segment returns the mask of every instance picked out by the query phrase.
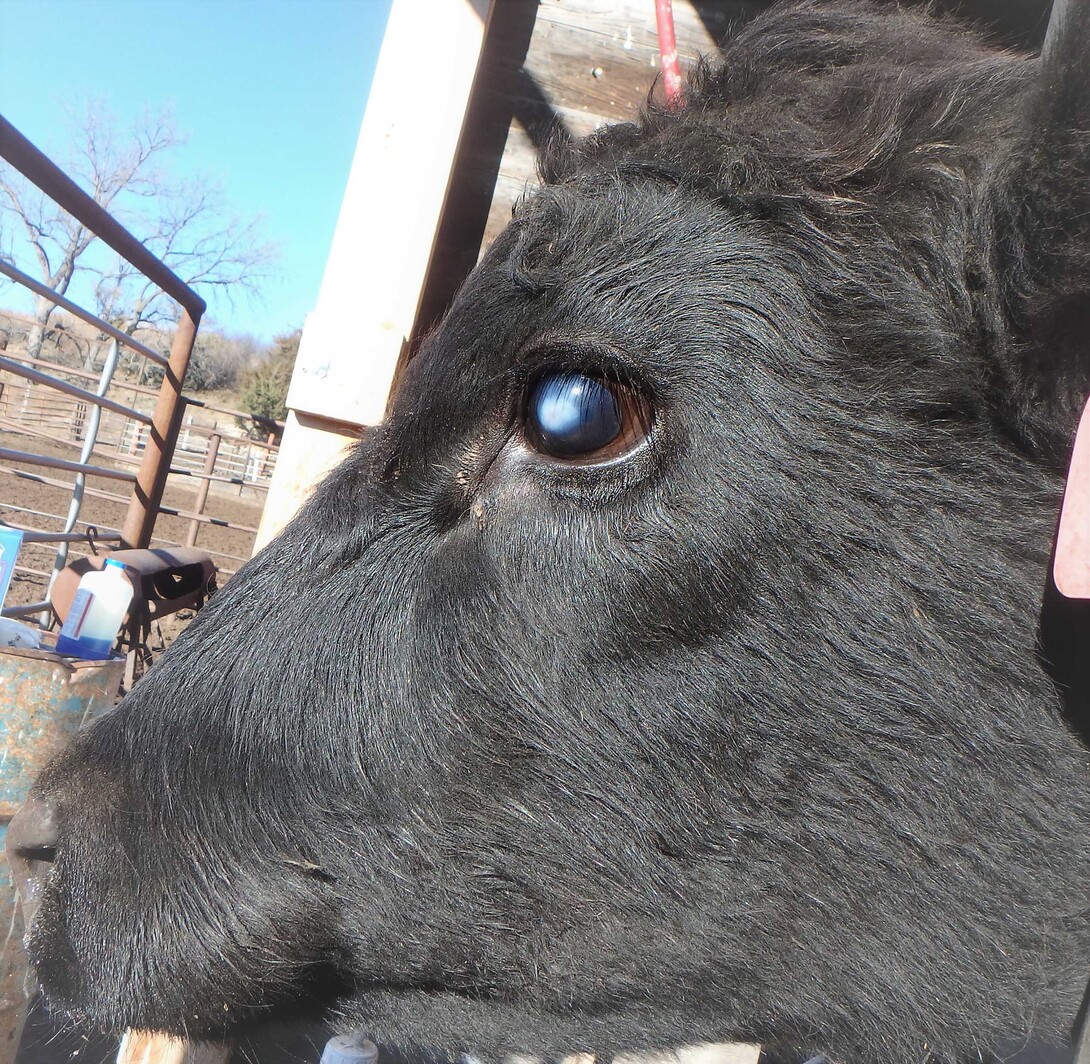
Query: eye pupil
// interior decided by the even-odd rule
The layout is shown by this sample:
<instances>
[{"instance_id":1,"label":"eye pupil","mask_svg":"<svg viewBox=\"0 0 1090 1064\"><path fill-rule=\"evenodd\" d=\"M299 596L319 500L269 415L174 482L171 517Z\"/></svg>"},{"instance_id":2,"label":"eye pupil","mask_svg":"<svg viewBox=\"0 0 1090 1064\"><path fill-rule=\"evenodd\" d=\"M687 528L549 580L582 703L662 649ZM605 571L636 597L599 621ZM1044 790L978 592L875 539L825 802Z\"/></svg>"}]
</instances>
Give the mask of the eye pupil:
<instances>
[{"instance_id":1,"label":"eye pupil","mask_svg":"<svg viewBox=\"0 0 1090 1064\"><path fill-rule=\"evenodd\" d=\"M546 375L537 382L530 395L527 416L527 425L534 443L542 451L555 457L574 458L590 455L611 443L620 435L624 425L623 413L617 397L607 381L600 378L573 372L559 372Z\"/></svg>"}]
</instances>

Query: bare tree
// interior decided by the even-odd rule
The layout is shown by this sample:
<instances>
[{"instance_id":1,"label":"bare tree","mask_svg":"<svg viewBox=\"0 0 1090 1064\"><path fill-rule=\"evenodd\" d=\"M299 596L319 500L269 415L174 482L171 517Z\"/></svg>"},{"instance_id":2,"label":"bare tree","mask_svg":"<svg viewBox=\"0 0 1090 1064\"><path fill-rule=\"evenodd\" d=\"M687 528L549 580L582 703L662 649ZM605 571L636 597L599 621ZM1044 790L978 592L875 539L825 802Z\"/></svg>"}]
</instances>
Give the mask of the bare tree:
<instances>
[{"instance_id":1,"label":"bare tree","mask_svg":"<svg viewBox=\"0 0 1090 1064\"><path fill-rule=\"evenodd\" d=\"M132 199L153 198L160 179L151 161L180 142L169 115L146 116L123 136L101 107L93 107L71 124L75 148L68 162L68 171L98 204L109 211L123 192ZM0 165L0 208L15 223L5 229L20 231L34 255L39 279L60 295L66 294L86 252L98 238L7 165ZM37 297L33 314L35 322L27 337L27 354L34 358L39 355L46 327L57 305L45 297Z\"/></svg>"},{"instance_id":2,"label":"bare tree","mask_svg":"<svg viewBox=\"0 0 1090 1064\"><path fill-rule=\"evenodd\" d=\"M244 219L232 213L218 184L202 177L175 185L163 184L156 198L155 218L149 218L144 244L189 285L207 296L218 291L231 303L240 292L254 293L268 273L276 256L273 248L261 240L257 218ZM100 272L94 295L99 315L131 335L144 324L160 329L177 319L178 307L165 293L121 258L116 256Z\"/></svg>"},{"instance_id":3,"label":"bare tree","mask_svg":"<svg viewBox=\"0 0 1090 1064\"><path fill-rule=\"evenodd\" d=\"M94 106L70 123L74 145L66 169L100 206L109 210L184 280L199 290L222 290L231 298L236 291L254 291L273 263L275 251L260 239L257 220L233 217L218 183L203 177L177 181L164 166L170 154L184 143L169 115L147 115L125 132L101 106ZM97 254L96 236L8 167L0 165L0 212L11 219L5 230L17 231L36 259L38 279L63 296L79 272L91 274L98 314L130 335L146 323L160 326L177 318L178 306L122 259ZM33 312L35 323L28 334L27 355L37 357L56 305L47 297L38 297Z\"/></svg>"}]
</instances>

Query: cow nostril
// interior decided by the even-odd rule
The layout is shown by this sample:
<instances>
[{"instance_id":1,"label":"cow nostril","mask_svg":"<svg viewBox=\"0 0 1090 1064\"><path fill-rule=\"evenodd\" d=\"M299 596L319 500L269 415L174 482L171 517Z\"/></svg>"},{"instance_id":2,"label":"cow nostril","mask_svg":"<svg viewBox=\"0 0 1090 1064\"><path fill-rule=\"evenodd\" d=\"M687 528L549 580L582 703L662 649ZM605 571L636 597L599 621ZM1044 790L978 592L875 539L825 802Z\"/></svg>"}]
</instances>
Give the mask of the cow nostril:
<instances>
[{"instance_id":1,"label":"cow nostril","mask_svg":"<svg viewBox=\"0 0 1090 1064\"><path fill-rule=\"evenodd\" d=\"M38 845L40 846L19 846L14 849L14 856L31 864L52 864L56 857L56 846Z\"/></svg>"},{"instance_id":2,"label":"cow nostril","mask_svg":"<svg viewBox=\"0 0 1090 1064\"><path fill-rule=\"evenodd\" d=\"M58 831L55 809L50 802L32 796L25 802L8 825L6 843L8 857L23 907L25 924L29 931L39 905L42 885L57 855Z\"/></svg>"}]
</instances>

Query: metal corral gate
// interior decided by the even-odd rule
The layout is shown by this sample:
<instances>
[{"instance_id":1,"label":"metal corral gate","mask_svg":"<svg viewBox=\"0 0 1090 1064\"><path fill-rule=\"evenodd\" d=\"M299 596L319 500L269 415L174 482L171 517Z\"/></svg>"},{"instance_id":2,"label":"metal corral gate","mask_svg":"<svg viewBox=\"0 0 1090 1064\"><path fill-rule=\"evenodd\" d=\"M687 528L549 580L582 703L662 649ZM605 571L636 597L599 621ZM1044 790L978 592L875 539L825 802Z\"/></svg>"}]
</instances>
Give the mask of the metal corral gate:
<instances>
[{"instance_id":1,"label":"metal corral gate","mask_svg":"<svg viewBox=\"0 0 1090 1064\"><path fill-rule=\"evenodd\" d=\"M200 527L218 526L253 536L257 527L215 515L227 489L237 488L233 495L251 494L265 500L280 448L275 441L282 424L218 404L182 395L185 408L169 472L180 483L197 481L199 486L191 506L159 504L158 513L188 521L187 531L164 535L160 530L151 538L151 546L196 545ZM78 451L87 439L90 412L87 403L28 379L5 381L0 366L0 431L6 430ZM96 455L135 472L142 461L149 432L147 424L111 410L102 410L93 444ZM0 477L12 477L68 492L73 482L0 464ZM221 574L231 575L249 556L230 552L221 543L205 547L215 557ZM134 406L157 397L157 389L115 380L114 397L130 397ZM63 516L19 505L4 497L0 507L30 517L65 523ZM87 486L83 495L121 506L127 506L130 497L111 489ZM119 541L119 530L79 516L78 523L92 530L94 541ZM265 438L244 437L215 423L221 419L258 426ZM9 356L28 366L57 372L56 364L19 353ZM62 374L69 382L87 380L90 388L99 375L65 367ZM51 574L23 563L17 570L24 575L47 580ZM200 423L200 414L211 415L213 424ZM210 489L215 494L208 507Z\"/></svg>"},{"instance_id":2,"label":"metal corral gate","mask_svg":"<svg viewBox=\"0 0 1090 1064\"><path fill-rule=\"evenodd\" d=\"M0 258L0 274L98 330L110 343L100 373L88 373L0 350L0 371L22 380L19 387L0 388L0 424L27 437L43 439L79 449L77 461L25 449L0 447L0 472L72 492L66 517L6 503L4 508L61 523L59 531L22 528L26 544L58 544L52 574L64 567L70 544L88 541L88 533L75 531L85 495L129 504L118 531L96 531L94 540L132 548L152 545L156 519L162 511L191 521L187 542L193 543L200 523L224 524L248 533L254 530L204 515L208 487L215 482L265 489L278 451L271 439L233 440L204 425L185 425L188 454L179 455L178 469L170 469L187 406L209 406L186 398L180 392L206 302L9 123L0 116L0 156L181 306L168 357ZM160 366L163 380L157 390L115 379L122 348ZM193 510L163 509L162 500L169 472L197 478L201 483ZM31 615L48 609L46 601L4 608L4 616ZM112 466L93 463L96 445L111 445ZM151 413L137 408L138 393L155 399ZM46 468L40 475L9 467L12 462ZM89 486L88 479L126 485L122 495L108 485ZM251 416L239 411L213 408L242 420ZM50 573L23 569L40 578L51 578ZM244 561L242 556L228 555L230 561ZM263 426L275 433L277 422ZM58 478L57 473L72 475L72 480Z\"/></svg>"}]
</instances>

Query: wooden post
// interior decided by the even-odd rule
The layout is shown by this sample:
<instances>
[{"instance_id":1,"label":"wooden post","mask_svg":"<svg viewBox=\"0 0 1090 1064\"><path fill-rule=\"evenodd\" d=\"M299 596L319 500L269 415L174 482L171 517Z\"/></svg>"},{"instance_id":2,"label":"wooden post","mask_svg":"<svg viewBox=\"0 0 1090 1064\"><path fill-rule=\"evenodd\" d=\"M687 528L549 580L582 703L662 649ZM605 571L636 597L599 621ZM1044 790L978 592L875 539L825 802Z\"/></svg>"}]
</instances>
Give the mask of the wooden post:
<instances>
[{"instance_id":1,"label":"wooden post","mask_svg":"<svg viewBox=\"0 0 1090 1064\"><path fill-rule=\"evenodd\" d=\"M160 505L185 407L181 389L199 325L199 314L195 317L187 310L183 310L174 335L170 357L152 416L153 421L137 477L137 481L121 531L123 547L143 548L148 546Z\"/></svg>"},{"instance_id":2,"label":"wooden post","mask_svg":"<svg viewBox=\"0 0 1090 1064\"><path fill-rule=\"evenodd\" d=\"M383 418L395 369L409 341L448 187L491 8L490 0L393 0L348 182L315 310L307 318L287 400L289 416L257 538L255 551L285 525L321 476L337 463L362 426L375 425ZM428 78L405 77L409 70L428 70ZM352 328L345 328L346 308L351 308Z\"/></svg>"},{"instance_id":3,"label":"wooden post","mask_svg":"<svg viewBox=\"0 0 1090 1064\"><path fill-rule=\"evenodd\" d=\"M212 433L209 438L205 461L202 471L204 475L201 480L194 506L194 513L203 515L211 483L210 477L214 474L217 457L222 437L219 433ZM192 518L188 529L185 544L190 547L195 546L198 532L201 522Z\"/></svg>"}]
</instances>

